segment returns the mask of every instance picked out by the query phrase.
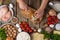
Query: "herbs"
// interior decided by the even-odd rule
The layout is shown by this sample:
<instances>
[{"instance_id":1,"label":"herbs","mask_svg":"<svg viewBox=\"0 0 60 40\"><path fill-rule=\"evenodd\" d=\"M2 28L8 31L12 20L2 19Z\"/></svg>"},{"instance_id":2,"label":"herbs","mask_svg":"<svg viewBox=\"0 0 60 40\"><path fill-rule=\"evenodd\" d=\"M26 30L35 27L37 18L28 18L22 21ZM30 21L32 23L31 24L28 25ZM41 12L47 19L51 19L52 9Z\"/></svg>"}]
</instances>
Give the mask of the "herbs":
<instances>
[{"instance_id":1,"label":"herbs","mask_svg":"<svg viewBox=\"0 0 60 40\"><path fill-rule=\"evenodd\" d=\"M51 39L52 37L52 33L48 33L44 30L43 29L41 33L44 34L44 40L46 38Z\"/></svg>"},{"instance_id":2,"label":"herbs","mask_svg":"<svg viewBox=\"0 0 60 40\"><path fill-rule=\"evenodd\" d=\"M6 36L5 31L4 29L0 28L0 40L6 40Z\"/></svg>"},{"instance_id":3,"label":"herbs","mask_svg":"<svg viewBox=\"0 0 60 40\"><path fill-rule=\"evenodd\" d=\"M51 40L60 40L60 35L56 34L51 35L53 36L53 39Z\"/></svg>"},{"instance_id":4,"label":"herbs","mask_svg":"<svg viewBox=\"0 0 60 40\"><path fill-rule=\"evenodd\" d=\"M46 38L54 40L60 40L60 35L58 34L48 33L44 30L40 33L44 34L44 40Z\"/></svg>"}]
</instances>

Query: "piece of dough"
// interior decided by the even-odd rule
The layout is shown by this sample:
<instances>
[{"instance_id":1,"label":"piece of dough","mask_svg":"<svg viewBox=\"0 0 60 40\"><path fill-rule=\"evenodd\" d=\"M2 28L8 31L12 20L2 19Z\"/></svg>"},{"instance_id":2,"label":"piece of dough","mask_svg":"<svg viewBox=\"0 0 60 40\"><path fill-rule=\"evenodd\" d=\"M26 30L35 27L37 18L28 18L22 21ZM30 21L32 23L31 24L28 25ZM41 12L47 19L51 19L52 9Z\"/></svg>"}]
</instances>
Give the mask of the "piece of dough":
<instances>
[{"instance_id":1,"label":"piece of dough","mask_svg":"<svg viewBox=\"0 0 60 40\"><path fill-rule=\"evenodd\" d=\"M33 33L32 36L31 34L32 40L44 40L44 35L36 32L37 33Z\"/></svg>"}]
</instances>

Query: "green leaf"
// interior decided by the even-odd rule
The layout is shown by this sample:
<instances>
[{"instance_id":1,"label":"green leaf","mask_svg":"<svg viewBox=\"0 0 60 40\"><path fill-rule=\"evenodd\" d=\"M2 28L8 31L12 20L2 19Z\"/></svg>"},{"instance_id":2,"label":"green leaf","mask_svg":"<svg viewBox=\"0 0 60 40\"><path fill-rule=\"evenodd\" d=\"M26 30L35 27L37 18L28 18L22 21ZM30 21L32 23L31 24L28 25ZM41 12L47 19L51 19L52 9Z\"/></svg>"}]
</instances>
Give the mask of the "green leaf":
<instances>
[{"instance_id":1,"label":"green leaf","mask_svg":"<svg viewBox=\"0 0 60 40\"><path fill-rule=\"evenodd\" d=\"M0 28L0 40L6 40L6 34L4 29Z\"/></svg>"}]
</instances>

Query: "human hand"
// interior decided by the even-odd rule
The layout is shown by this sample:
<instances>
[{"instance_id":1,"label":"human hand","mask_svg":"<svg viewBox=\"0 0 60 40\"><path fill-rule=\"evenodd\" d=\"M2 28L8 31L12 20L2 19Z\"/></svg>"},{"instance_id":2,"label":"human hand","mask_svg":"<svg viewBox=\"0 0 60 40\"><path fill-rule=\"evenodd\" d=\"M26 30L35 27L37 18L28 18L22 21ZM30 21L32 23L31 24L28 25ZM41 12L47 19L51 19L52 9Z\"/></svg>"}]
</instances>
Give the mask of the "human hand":
<instances>
[{"instance_id":1,"label":"human hand","mask_svg":"<svg viewBox=\"0 0 60 40\"><path fill-rule=\"evenodd\" d=\"M25 10L25 11L28 10L28 7L26 3L22 0L17 0L18 4L19 4L19 8Z\"/></svg>"},{"instance_id":2,"label":"human hand","mask_svg":"<svg viewBox=\"0 0 60 40\"><path fill-rule=\"evenodd\" d=\"M45 11L39 9L35 12L34 17L35 15L35 19L41 18L43 16L43 12Z\"/></svg>"}]
</instances>

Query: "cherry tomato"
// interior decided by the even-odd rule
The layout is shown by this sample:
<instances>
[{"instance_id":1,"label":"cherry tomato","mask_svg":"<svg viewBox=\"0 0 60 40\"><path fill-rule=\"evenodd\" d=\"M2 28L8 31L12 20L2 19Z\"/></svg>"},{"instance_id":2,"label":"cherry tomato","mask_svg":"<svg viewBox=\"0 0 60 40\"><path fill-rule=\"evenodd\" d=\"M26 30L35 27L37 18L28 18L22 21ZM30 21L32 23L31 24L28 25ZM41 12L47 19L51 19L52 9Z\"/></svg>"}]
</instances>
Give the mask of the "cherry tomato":
<instances>
[{"instance_id":1,"label":"cherry tomato","mask_svg":"<svg viewBox=\"0 0 60 40\"><path fill-rule=\"evenodd\" d=\"M49 22L51 20L49 16L47 19Z\"/></svg>"},{"instance_id":2,"label":"cherry tomato","mask_svg":"<svg viewBox=\"0 0 60 40\"><path fill-rule=\"evenodd\" d=\"M26 28L25 32L29 32Z\"/></svg>"},{"instance_id":3,"label":"cherry tomato","mask_svg":"<svg viewBox=\"0 0 60 40\"><path fill-rule=\"evenodd\" d=\"M58 20L58 19L56 19L55 21L57 24Z\"/></svg>"},{"instance_id":4,"label":"cherry tomato","mask_svg":"<svg viewBox=\"0 0 60 40\"><path fill-rule=\"evenodd\" d=\"M23 30L25 30L24 26L22 25L24 24L20 24L20 28Z\"/></svg>"},{"instance_id":5,"label":"cherry tomato","mask_svg":"<svg viewBox=\"0 0 60 40\"><path fill-rule=\"evenodd\" d=\"M31 28L28 27L25 29L29 30Z\"/></svg>"},{"instance_id":6,"label":"cherry tomato","mask_svg":"<svg viewBox=\"0 0 60 40\"><path fill-rule=\"evenodd\" d=\"M25 28L29 27L29 25L27 24L23 26L25 26Z\"/></svg>"},{"instance_id":7,"label":"cherry tomato","mask_svg":"<svg viewBox=\"0 0 60 40\"><path fill-rule=\"evenodd\" d=\"M24 25L28 24L24 21L21 23Z\"/></svg>"},{"instance_id":8,"label":"cherry tomato","mask_svg":"<svg viewBox=\"0 0 60 40\"><path fill-rule=\"evenodd\" d=\"M30 30L29 29L29 33L32 33L34 31Z\"/></svg>"}]
</instances>

